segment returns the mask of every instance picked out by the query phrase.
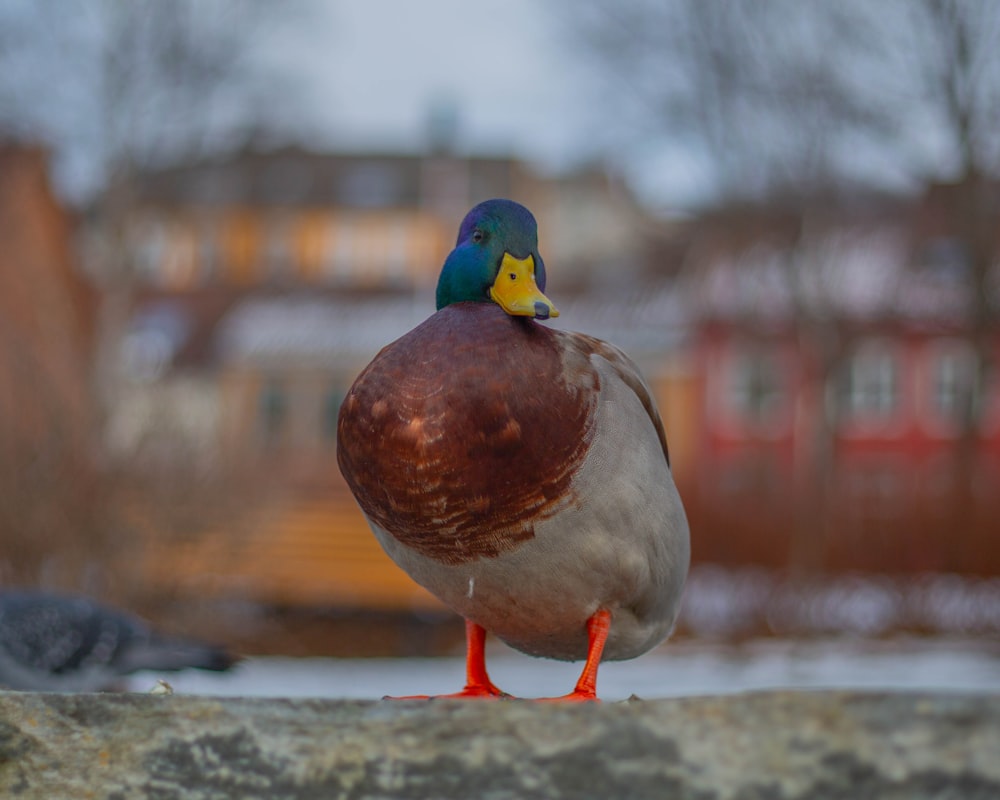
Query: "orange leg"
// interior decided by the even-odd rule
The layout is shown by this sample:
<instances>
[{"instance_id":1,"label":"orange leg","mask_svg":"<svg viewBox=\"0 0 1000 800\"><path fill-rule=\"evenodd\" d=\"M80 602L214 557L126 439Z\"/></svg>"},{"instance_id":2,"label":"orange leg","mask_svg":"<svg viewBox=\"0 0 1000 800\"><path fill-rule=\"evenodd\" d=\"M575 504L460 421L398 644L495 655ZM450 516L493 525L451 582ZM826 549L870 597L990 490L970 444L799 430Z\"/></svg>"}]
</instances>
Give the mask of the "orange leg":
<instances>
[{"instance_id":1,"label":"orange leg","mask_svg":"<svg viewBox=\"0 0 1000 800\"><path fill-rule=\"evenodd\" d=\"M494 685L489 678L485 663L485 644L486 632L484 628L466 619L466 630L467 648L466 665L467 675L466 686L459 692L445 697L505 697L509 696Z\"/></svg>"},{"instance_id":2,"label":"orange leg","mask_svg":"<svg viewBox=\"0 0 1000 800\"><path fill-rule=\"evenodd\" d=\"M596 683L598 669L610 628L611 618L610 612L604 609L600 609L587 620L587 627L589 639L588 653L584 667L574 690L570 693L561 697L545 698L546 701L588 701L599 702L596 693Z\"/></svg>"},{"instance_id":3,"label":"orange leg","mask_svg":"<svg viewBox=\"0 0 1000 800\"><path fill-rule=\"evenodd\" d=\"M461 691L451 694L431 696L423 695L400 697L391 699L476 698L503 698L511 697L499 689L491 682L486 669L485 660L485 644L486 632L484 628L466 619L466 629L467 651L466 662L467 678L465 687Z\"/></svg>"}]
</instances>

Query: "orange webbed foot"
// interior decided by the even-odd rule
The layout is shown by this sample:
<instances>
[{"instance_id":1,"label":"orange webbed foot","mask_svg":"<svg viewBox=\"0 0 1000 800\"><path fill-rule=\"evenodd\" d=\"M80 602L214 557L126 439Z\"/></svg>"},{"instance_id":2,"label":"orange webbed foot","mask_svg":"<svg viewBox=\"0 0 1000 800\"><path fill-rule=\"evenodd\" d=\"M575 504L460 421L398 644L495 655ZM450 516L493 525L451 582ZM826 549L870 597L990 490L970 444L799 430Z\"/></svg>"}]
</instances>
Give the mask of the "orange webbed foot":
<instances>
[{"instance_id":1,"label":"orange webbed foot","mask_svg":"<svg viewBox=\"0 0 1000 800\"><path fill-rule=\"evenodd\" d=\"M390 700L424 700L447 699L477 699L492 700L509 699L513 696L504 692L491 683L483 685L479 684L473 685L467 685L460 691L453 693L438 695L389 696L382 698Z\"/></svg>"},{"instance_id":2,"label":"orange webbed foot","mask_svg":"<svg viewBox=\"0 0 1000 800\"><path fill-rule=\"evenodd\" d=\"M467 654L467 684L460 692L442 695L418 695L399 697L387 697L383 699L404 700L461 699L508 699L514 697L499 689L490 680L486 671L484 650L485 630L476 624L466 620ZM536 702L601 702L596 694L597 673L610 628L611 612L601 608L586 621L589 640L587 659L579 679L573 691L566 695L549 698L539 698Z\"/></svg>"},{"instance_id":3,"label":"orange webbed foot","mask_svg":"<svg viewBox=\"0 0 1000 800\"><path fill-rule=\"evenodd\" d=\"M467 660L467 681L465 687L458 692L441 695L419 695L399 697L387 697L383 699L404 700L463 699L484 699L488 700L507 699L513 697L494 686L487 673L485 663L485 629L467 619L466 626Z\"/></svg>"},{"instance_id":4,"label":"orange webbed foot","mask_svg":"<svg viewBox=\"0 0 1000 800\"><path fill-rule=\"evenodd\" d=\"M587 659L580 677L573 691L566 695L550 698L540 698L539 702L601 702L596 694L596 682L598 669L610 628L611 616L610 612L604 609L600 609L587 620L587 626L589 641Z\"/></svg>"},{"instance_id":5,"label":"orange webbed foot","mask_svg":"<svg viewBox=\"0 0 1000 800\"><path fill-rule=\"evenodd\" d=\"M550 703L575 702L588 702L599 703L602 701L595 695L597 694L584 691L574 690L574 691L562 696L542 698L538 698L535 702Z\"/></svg>"}]
</instances>

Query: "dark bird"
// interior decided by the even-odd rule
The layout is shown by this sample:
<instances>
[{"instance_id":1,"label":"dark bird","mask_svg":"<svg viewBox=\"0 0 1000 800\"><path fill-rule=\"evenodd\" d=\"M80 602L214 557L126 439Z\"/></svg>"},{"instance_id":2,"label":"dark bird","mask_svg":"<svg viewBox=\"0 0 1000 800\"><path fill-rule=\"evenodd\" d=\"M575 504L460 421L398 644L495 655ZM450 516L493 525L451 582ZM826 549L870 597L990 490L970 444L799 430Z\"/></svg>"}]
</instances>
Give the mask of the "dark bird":
<instances>
[{"instance_id":1,"label":"dark bird","mask_svg":"<svg viewBox=\"0 0 1000 800\"><path fill-rule=\"evenodd\" d=\"M31 691L88 692L112 689L122 677L138 670L173 671L189 668L224 671L236 662L224 649L192 640L161 635L137 617L99 605L83 597L58 594L35 590L0 591L0 686L10 689Z\"/></svg>"},{"instance_id":2,"label":"dark bird","mask_svg":"<svg viewBox=\"0 0 1000 800\"><path fill-rule=\"evenodd\" d=\"M483 646L487 630L526 654L556 659L587 661L577 685L564 699L595 699L598 663L637 657L665 639L673 628L689 563L689 525L672 477L664 431L651 391L633 362L616 347L587 335L553 330L536 322L559 314L545 295L545 268L537 246L537 224L531 212L513 201L497 199L476 205L461 223L456 246L444 263L437 288L437 313L380 352L355 381L341 407L338 430L338 465L382 546L398 565L467 621L467 685L455 697L505 697L488 677Z\"/></svg>"}]
</instances>

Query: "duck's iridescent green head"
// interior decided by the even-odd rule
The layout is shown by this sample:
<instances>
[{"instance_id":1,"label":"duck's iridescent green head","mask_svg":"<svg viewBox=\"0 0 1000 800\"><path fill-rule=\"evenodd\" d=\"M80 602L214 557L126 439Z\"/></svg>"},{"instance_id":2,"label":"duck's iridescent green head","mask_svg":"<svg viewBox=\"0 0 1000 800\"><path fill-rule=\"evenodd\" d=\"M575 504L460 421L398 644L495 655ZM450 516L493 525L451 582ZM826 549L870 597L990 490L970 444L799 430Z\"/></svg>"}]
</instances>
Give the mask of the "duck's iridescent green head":
<instances>
[{"instance_id":1,"label":"duck's iridescent green head","mask_svg":"<svg viewBox=\"0 0 1000 800\"><path fill-rule=\"evenodd\" d=\"M497 302L509 315L535 317L541 319L558 316L558 312L543 293L545 286L545 268L537 248L537 223L529 210L516 202L496 198L479 204L468 213L461 224L455 249L447 257L438 282L436 300L438 310L458 301Z\"/></svg>"}]
</instances>

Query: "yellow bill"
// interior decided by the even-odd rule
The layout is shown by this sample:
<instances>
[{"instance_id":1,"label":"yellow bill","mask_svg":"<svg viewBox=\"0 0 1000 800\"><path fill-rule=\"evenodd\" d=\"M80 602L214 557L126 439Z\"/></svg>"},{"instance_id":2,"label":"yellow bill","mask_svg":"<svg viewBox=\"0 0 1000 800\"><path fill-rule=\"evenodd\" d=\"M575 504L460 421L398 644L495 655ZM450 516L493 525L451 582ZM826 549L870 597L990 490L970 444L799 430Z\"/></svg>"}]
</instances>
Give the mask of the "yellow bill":
<instances>
[{"instance_id":1,"label":"yellow bill","mask_svg":"<svg viewBox=\"0 0 1000 800\"><path fill-rule=\"evenodd\" d=\"M542 319L559 316L559 312L537 286L534 275L534 260L530 255L524 259L517 259L505 252L496 280L490 290L490 297L503 308L506 313L513 316L527 316Z\"/></svg>"}]
</instances>

